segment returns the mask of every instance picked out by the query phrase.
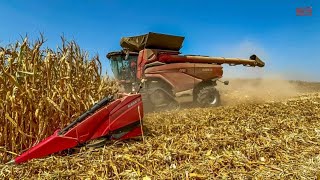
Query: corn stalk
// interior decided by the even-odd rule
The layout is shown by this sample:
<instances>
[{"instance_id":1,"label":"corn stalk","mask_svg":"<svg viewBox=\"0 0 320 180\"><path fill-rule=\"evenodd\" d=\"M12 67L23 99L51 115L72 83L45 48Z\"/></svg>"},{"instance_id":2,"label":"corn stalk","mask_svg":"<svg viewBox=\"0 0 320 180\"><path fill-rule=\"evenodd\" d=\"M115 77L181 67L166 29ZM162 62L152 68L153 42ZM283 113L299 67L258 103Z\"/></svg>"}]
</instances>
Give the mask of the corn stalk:
<instances>
[{"instance_id":1,"label":"corn stalk","mask_svg":"<svg viewBox=\"0 0 320 180\"><path fill-rule=\"evenodd\" d=\"M39 39L32 43L27 38L5 47L0 47L0 161L5 161L12 158L14 152L18 153L30 147L45 137L53 133L54 129L61 128L67 124L73 119L78 116L96 102L109 94L117 93L117 83L106 77L102 77L101 63L98 56L91 58L88 57L88 53L84 51L73 41L68 42L63 37L61 46L55 50L42 47L45 41L42 35Z\"/></svg>"}]
</instances>

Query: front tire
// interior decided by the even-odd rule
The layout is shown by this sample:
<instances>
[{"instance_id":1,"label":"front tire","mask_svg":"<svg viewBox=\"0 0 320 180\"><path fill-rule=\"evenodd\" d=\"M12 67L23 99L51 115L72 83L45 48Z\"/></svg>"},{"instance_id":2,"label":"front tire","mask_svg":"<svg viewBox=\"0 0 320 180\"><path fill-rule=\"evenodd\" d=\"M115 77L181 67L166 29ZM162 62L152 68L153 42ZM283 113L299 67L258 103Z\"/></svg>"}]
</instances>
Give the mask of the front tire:
<instances>
[{"instance_id":1,"label":"front tire","mask_svg":"<svg viewBox=\"0 0 320 180\"><path fill-rule=\"evenodd\" d=\"M202 87L198 92L198 94L196 94L196 100L197 104L201 107L216 107L221 105L219 104L221 104L219 91L213 86L204 86L206 87Z\"/></svg>"}]
</instances>

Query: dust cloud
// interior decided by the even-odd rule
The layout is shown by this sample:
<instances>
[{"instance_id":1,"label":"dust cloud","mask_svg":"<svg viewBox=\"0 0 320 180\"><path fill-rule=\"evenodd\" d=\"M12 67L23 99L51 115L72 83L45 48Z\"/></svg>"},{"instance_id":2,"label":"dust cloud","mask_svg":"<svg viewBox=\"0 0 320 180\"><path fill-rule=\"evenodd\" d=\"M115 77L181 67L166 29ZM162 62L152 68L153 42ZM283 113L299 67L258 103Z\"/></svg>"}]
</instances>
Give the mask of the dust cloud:
<instances>
[{"instance_id":1,"label":"dust cloud","mask_svg":"<svg viewBox=\"0 0 320 180\"><path fill-rule=\"evenodd\" d=\"M217 88L219 89L221 97L222 105L233 105L243 103L252 103L269 102L280 101L292 97L296 96L301 92L298 88L296 84L284 79L284 78L279 75L272 75L270 76L266 76L254 79L229 79L229 85L218 84Z\"/></svg>"}]
</instances>

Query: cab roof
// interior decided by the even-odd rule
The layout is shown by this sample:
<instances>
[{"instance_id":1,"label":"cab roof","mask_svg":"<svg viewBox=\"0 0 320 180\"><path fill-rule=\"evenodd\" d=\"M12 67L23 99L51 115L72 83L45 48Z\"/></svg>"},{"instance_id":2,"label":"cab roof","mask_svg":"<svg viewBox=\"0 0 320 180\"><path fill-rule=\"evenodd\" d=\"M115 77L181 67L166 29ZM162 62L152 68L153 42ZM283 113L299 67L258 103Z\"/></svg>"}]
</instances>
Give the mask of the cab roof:
<instances>
[{"instance_id":1,"label":"cab roof","mask_svg":"<svg viewBox=\"0 0 320 180\"><path fill-rule=\"evenodd\" d=\"M114 52L110 52L105 56L109 59L113 56L123 55L124 57L126 54L126 53L122 51L112 51ZM140 53L136 52L129 52L130 55L137 55Z\"/></svg>"}]
</instances>

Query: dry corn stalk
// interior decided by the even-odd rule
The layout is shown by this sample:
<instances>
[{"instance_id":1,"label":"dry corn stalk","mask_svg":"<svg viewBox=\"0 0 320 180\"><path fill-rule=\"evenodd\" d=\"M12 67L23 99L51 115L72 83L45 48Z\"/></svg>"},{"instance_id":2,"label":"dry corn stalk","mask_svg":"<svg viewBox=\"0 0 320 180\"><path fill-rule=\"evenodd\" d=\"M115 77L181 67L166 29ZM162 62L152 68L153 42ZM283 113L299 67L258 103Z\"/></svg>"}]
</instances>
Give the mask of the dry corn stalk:
<instances>
[{"instance_id":1,"label":"dry corn stalk","mask_svg":"<svg viewBox=\"0 0 320 180\"><path fill-rule=\"evenodd\" d=\"M116 83L107 77L102 78L101 65L98 56L89 59L88 54L79 47L74 41L68 42L62 38L62 45L56 50L42 48L44 41L42 35L41 38L32 44L25 38L22 42L18 42L5 48L0 47L0 161L5 161L12 157L13 152L20 152L29 147L43 138L53 133L56 128L61 128L96 102L108 94L117 92L117 87Z\"/></svg>"}]
</instances>

